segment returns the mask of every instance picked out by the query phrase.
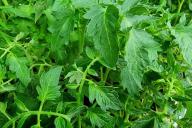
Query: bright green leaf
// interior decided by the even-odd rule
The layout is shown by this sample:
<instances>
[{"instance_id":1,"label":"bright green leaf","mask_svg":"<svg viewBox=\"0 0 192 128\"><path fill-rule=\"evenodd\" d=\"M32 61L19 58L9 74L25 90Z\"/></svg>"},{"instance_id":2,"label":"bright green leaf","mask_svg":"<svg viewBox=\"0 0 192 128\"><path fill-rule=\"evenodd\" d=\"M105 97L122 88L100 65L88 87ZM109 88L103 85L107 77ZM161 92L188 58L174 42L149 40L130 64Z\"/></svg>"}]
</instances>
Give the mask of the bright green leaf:
<instances>
[{"instance_id":1,"label":"bright green leaf","mask_svg":"<svg viewBox=\"0 0 192 128\"><path fill-rule=\"evenodd\" d=\"M40 81L40 86L37 86L38 98L41 101L50 100L54 100L60 96L61 95L60 92L60 86L58 85L61 71L62 69L62 67L58 67L50 69L47 73L43 73L41 76Z\"/></svg>"},{"instance_id":2,"label":"bright green leaf","mask_svg":"<svg viewBox=\"0 0 192 128\"><path fill-rule=\"evenodd\" d=\"M65 77L66 78L64 79L69 78L69 83L77 82L75 83L79 84L82 78L83 74L82 72L78 71L72 71L68 73Z\"/></svg>"},{"instance_id":3,"label":"bright green leaf","mask_svg":"<svg viewBox=\"0 0 192 128\"><path fill-rule=\"evenodd\" d=\"M72 126L70 122L66 121L61 117L57 117L54 122L55 126L55 128L72 128Z\"/></svg>"},{"instance_id":4,"label":"bright green leaf","mask_svg":"<svg viewBox=\"0 0 192 128\"><path fill-rule=\"evenodd\" d=\"M54 122L55 126L55 128L66 128L66 121L61 117L57 117Z\"/></svg>"},{"instance_id":5,"label":"bright green leaf","mask_svg":"<svg viewBox=\"0 0 192 128\"><path fill-rule=\"evenodd\" d=\"M77 89L79 86L79 84L67 84L66 87L70 89Z\"/></svg>"}]
</instances>

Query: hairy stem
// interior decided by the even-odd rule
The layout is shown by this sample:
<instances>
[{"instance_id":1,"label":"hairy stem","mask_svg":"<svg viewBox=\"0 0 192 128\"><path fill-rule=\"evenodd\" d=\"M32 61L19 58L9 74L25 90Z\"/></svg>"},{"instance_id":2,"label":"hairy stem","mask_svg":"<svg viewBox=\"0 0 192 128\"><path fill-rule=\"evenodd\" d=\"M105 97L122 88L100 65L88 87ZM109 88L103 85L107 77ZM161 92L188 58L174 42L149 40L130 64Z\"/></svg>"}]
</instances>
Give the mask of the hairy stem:
<instances>
[{"instance_id":1,"label":"hairy stem","mask_svg":"<svg viewBox=\"0 0 192 128\"><path fill-rule=\"evenodd\" d=\"M86 79L86 78L88 71L91 67L98 59L99 58L94 58L96 59L93 59L89 65L88 65L83 74L82 80L81 80L78 93L79 94L77 98L78 105L82 105L83 103L83 99L84 101L82 91L84 83L85 83ZM81 118L79 114L78 121L78 127L81 128Z\"/></svg>"},{"instance_id":2,"label":"hairy stem","mask_svg":"<svg viewBox=\"0 0 192 128\"><path fill-rule=\"evenodd\" d=\"M78 97L78 104L81 105L82 103L82 92L83 86L86 80L86 78L88 71L91 67L98 59L97 57L96 59L92 60L90 64L88 65L83 74L83 75L82 79L80 83L79 90L80 97Z\"/></svg>"}]
</instances>

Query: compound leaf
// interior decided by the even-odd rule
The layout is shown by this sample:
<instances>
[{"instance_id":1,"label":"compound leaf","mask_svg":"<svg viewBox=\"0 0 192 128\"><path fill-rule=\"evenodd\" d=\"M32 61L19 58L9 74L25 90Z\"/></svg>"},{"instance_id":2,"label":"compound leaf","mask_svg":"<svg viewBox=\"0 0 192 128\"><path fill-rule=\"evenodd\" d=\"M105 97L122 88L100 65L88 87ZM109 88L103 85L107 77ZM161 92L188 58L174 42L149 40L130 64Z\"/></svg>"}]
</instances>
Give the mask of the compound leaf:
<instances>
[{"instance_id":1,"label":"compound leaf","mask_svg":"<svg viewBox=\"0 0 192 128\"><path fill-rule=\"evenodd\" d=\"M59 90L60 88L60 86L58 86L60 74L62 69L62 67L58 67L50 69L47 73L43 73L41 76L40 81L40 86L37 86L37 91L39 96L38 97L40 101L50 100L54 100L60 96L61 95Z\"/></svg>"}]
</instances>

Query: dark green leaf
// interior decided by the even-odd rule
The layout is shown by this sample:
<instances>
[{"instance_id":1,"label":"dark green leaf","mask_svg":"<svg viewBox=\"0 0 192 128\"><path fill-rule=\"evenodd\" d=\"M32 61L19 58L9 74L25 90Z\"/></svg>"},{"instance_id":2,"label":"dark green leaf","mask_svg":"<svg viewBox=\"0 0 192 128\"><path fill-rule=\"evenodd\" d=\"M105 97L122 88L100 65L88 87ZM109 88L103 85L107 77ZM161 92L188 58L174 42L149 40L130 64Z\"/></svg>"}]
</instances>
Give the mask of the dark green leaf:
<instances>
[{"instance_id":1,"label":"dark green leaf","mask_svg":"<svg viewBox=\"0 0 192 128\"><path fill-rule=\"evenodd\" d=\"M54 3L52 8L45 11L45 13L48 19L48 23L49 25L48 29L52 34L50 42L51 46L51 50L54 55L56 55L57 58L56 58L58 62L63 62L65 57L65 48L64 50L65 45L68 45L70 38L70 34L73 29L74 25L74 13L73 9L69 6L67 2L63 0L56 0Z\"/></svg>"},{"instance_id":2,"label":"dark green leaf","mask_svg":"<svg viewBox=\"0 0 192 128\"><path fill-rule=\"evenodd\" d=\"M92 82L89 82L89 99L92 104L95 99L99 105L100 106L102 110L112 109L116 110L120 110L121 106L121 104L118 98L119 97L116 91L106 87L105 89L105 87L101 87Z\"/></svg>"},{"instance_id":3,"label":"dark green leaf","mask_svg":"<svg viewBox=\"0 0 192 128\"><path fill-rule=\"evenodd\" d=\"M16 98L14 99L15 103L20 110L23 111L30 111L28 109L22 101Z\"/></svg>"},{"instance_id":4,"label":"dark green leaf","mask_svg":"<svg viewBox=\"0 0 192 128\"><path fill-rule=\"evenodd\" d=\"M17 128L23 128L23 126L25 122L30 115L24 115L18 122Z\"/></svg>"},{"instance_id":5,"label":"dark green leaf","mask_svg":"<svg viewBox=\"0 0 192 128\"><path fill-rule=\"evenodd\" d=\"M119 51L118 45L118 41L116 33L116 26L118 19L118 10L117 8L113 6L110 6L106 9L99 7L95 7L91 9L86 13L84 17L87 19L90 19L90 21L87 27L87 31L88 35L92 37L94 42L95 47L100 55L101 57L101 63L105 65L106 66L113 68L115 65L117 61L118 57L118 49Z\"/></svg>"},{"instance_id":6,"label":"dark green leaf","mask_svg":"<svg viewBox=\"0 0 192 128\"><path fill-rule=\"evenodd\" d=\"M126 44L125 49L125 59L127 62L127 66L122 70L121 75L122 82L121 84L125 87L123 88L127 88L130 94L133 94L138 92L138 90L142 88L141 86L141 82L146 68L149 67L151 67L155 62L157 59L157 51L160 50L160 46L153 38L150 34L142 30L132 29L129 33L129 38Z\"/></svg>"},{"instance_id":7,"label":"dark green leaf","mask_svg":"<svg viewBox=\"0 0 192 128\"><path fill-rule=\"evenodd\" d=\"M10 54L9 54L7 58L7 62L9 65L10 70L16 73L17 78L19 78L22 83L26 86L28 85L31 80L30 73L30 72L26 64L27 61L26 58L18 57L14 56L16 55Z\"/></svg>"},{"instance_id":8,"label":"dark green leaf","mask_svg":"<svg viewBox=\"0 0 192 128\"><path fill-rule=\"evenodd\" d=\"M101 110L102 109L96 108L92 109L89 109L87 113L87 115L91 122L93 126L96 126L100 128L103 127L107 128L111 128L115 127L113 125L114 121L113 123L113 118L110 114L106 112Z\"/></svg>"}]
</instances>

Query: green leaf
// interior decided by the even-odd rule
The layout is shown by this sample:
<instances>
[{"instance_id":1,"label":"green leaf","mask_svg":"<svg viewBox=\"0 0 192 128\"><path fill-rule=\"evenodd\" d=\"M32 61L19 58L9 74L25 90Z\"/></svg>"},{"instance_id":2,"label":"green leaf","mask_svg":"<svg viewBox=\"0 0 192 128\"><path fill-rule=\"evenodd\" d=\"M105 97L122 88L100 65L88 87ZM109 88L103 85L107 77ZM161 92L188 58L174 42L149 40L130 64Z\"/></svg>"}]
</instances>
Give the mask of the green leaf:
<instances>
[{"instance_id":1,"label":"green leaf","mask_svg":"<svg viewBox=\"0 0 192 128\"><path fill-rule=\"evenodd\" d=\"M98 76L98 73L93 69L89 69L88 72L88 74L94 76Z\"/></svg>"},{"instance_id":2,"label":"green leaf","mask_svg":"<svg viewBox=\"0 0 192 128\"><path fill-rule=\"evenodd\" d=\"M60 96L61 95L59 90L60 88L60 86L58 86L60 74L62 69L62 67L57 67L50 69L47 73L43 73L41 76L40 81L40 86L37 86L38 98L41 101L50 100L54 100Z\"/></svg>"},{"instance_id":3,"label":"green leaf","mask_svg":"<svg viewBox=\"0 0 192 128\"><path fill-rule=\"evenodd\" d=\"M61 117L57 117L54 122L55 126L55 128L72 128L72 126L70 122L66 121Z\"/></svg>"},{"instance_id":4,"label":"green leaf","mask_svg":"<svg viewBox=\"0 0 192 128\"><path fill-rule=\"evenodd\" d=\"M87 113L87 116L90 120L93 127L96 126L100 128L103 127L108 128L112 128L114 127L113 124L114 126L113 121L114 123L113 118L109 113L108 113L104 111L100 110L102 109L96 108L91 108L93 109L89 109Z\"/></svg>"},{"instance_id":5,"label":"green leaf","mask_svg":"<svg viewBox=\"0 0 192 128\"><path fill-rule=\"evenodd\" d=\"M67 84L66 87L70 89L77 89L79 86L79 84Z\"/></svg>"},{"instance_id":6,"label":"green leaf","mask_svg":"<svg viewBox=\"0 0 192 128\"><path fill-rule=\"evenodd\" d=\"M72 0L72 4L76 7L74 8L89 8L93 6L97 5L97 1L95 0Z\"/></svg>"},{"instance_id":7,"label":"green leaf","mask_svg":"<svg viewBox=\"0 0 192 128\"><path fill-rule=\"evenodd\" d=\"M153 20L153 17L152 16L142 15L137 15L131 16L133 15L129 15L125 17L123 17L121 24L121 28L119 29L124 30L128 29L128 28L144 22L147 22Z\"/></svg>"},{"instance_id":8,"label":"green leaf","mask_svg":"<svg viewBox=\"0 0 192 128\"><path fill-rule=\"evenodd\" d=\"M143 119L135 122L135 125L132 127L130 128L150 128L148 127L153 128L154 126L154 118L150 118L148 119Z\"/></svg>"},{"instance_id":9,"label":"green leaf","mask_svg":"<svg viewBox=\"0 0 192 128\"><path fill-rule=\"evenodd\" d=\"M99 86L92 82L89 82L89 100L92 104L93 103L95 99L96 99L96 100L98 104L101 108L103 110L112 109L116 110L120 110L121 106L121 104L118 98L119 97L116 91L106 87L103 87Z\"/></svg>"},{"instance_id":10,"label":"green leaf","mask_svg":"<svg viewBox=\"0 0 192 128\"><path fill-rule=\"evenodd\" d=\"M33 6L29 5L23 5L25 4L21 5L16 8L14 8L10 6L6 8L2 9L7 13L12 14L14 14L14 16L25 18L31 18L31 16L34 12L34 10Z\"/></svg>"},{"instance_id":11,"label":"green leaf","mask_svg":"<svg viewBox=\"0 0 192 128\"><path fill-rule=\"evenodd\" d=\"M86 52L87 56L91 59L97 58L99 55L99 54L94 48L86 47Z\"/></svg>"},{"instance_id":12,"label":"green leaf","mask_svg":"<svg viewBox=\"0 0 192 128\"><path fill-rule=\"evenodd\" d=\"M118 45L118 41L116 31L116 25L118 21L118 10L116 7L112 6L108 6L107 9L106 9L99 7L95 7L89 10L84 16L86 19L90 19L90 21L87 27L87 32L89 36L93 38L94 44L96 49L100 55L101 59L100 62L106 66L113 68L116 64L118 57L118 49L119 51Z\"/></svg>"},{"instance_id":13,"label":"green leaf","mask_svg":"<svg viewBox=\"0 0 192 128\"><path fill-rule=\"evenodd\" d=\"M22 101L16 98L14 99L15 103L20 110L25 111L29 111L29 110Z\"/></svg>"},{"instance_id":14,"label":"green leaf","mask_svg":"<svg viewBox=\"0 0 192 128\"><path fill-rule=\"evenodd\" d=\"M50 42L51 46L51 51L56 57L57 61L59 62L63 62L65 57L65 45L68 45L69 43L70 38L70 34L73 29L74 25L74 13L73 9L69 6L67 2L63 0L56 0L53 5L51 9L47 9L45 12L46 15L48 19L48 30L52 33L51 36Z\"/></svg>"},{"instance_id":15,"label":"green leaf","mask_svg":"<svg viewBox=\"0 0 192 128\"><path fill-rule=\"evenodd\" d=\"M55 126L55 128L66 128L66 121L61 117L57 117L54 122Z\"/></svg>"},{"instance_id":16,"label":"green leaf","mask_svg":"<svg viewBox=\"0 0 192 128\"><path fill-rule=\"evenodd\" d=\"M79 71L72 71L68 73L65 77L66 78L64 79L69 78L69 83L77 82L75 83L79 84L80 83L83 75L83 73Z\"/></svg>"},{"instance_id":17,"label":"green leaf","mask_svg":"<svg viewBox=\"0 0 192 128\"><path fill-rule=\"evenodd\" d=\"M192 1L190 0L189 1L189 5L188 5L190 10L192 11Z\"/></svg>"},{"instance_id":18,"label":"green leaf","mask_svg":"<svg viewBox=\"0 0 192 128\"><path fill-rule=\"evenodd\" d=\"M124 13L128 11L137 4L140 0L125 0L121 7L122 14L123 13Z\"/></svg>"},{"instance_id":19,"label":"green leaf","mask_svg":"<svg viewBox=\"0 0 192 128\"><path fill-rule=\"evenodd\" d=\"M69 106L70 109L69 110L67 113L67 116L68 114L70 118L77 117L75 116L80 114L87 109L86 107L82 105L80 106L79 106L75 103L71 103Z\"/></svg>"},{"instance_id":20,"label":"green leaf","mask_svg":"<svg viewBox=\"0 0 192 128\"><path fill-rule=\"evenodd\" d=\"M16 73L17 79L18 77L20 81L26 86L28 85L31 80L30 73L30 71L27 66L26 63L27 62L26 58L18 57L14 56L16 55L10 54L7 56L7 62L9 66L9 69L14 72Z\"/></svg>"},{"instance_id":21,"label":"green leaf","mask_svg":"<svg viewBox=\"0 0 192 128\"><path fill-rule=\"evenodd\" d=\"M31 114L27 114L22 117L21 118L18 122L17 128L22 128L25 122L30 115Z\"/></svg>"},{"instance_id":22,"label":"green leaf","mask_svg":"<svg viewBox=\"0 0 192 128\"><path fill-rule=\"evenodd\" d=\"M186 14L184 12L180 18L179 23L181 25L185 25L187 21L186 22L187 18L186 20Z\"/></svg>"},{"instance_id":23,"label":"green leaf","mask_svg":"<svg viewBox=\"0 0 192 128\"><path fill-rule=\"evenodd\" d=\"M192 42L191 44L192 40L192 25L190 26L178 26L175 28L175 32L173 32L173 34L176 38L176 42L177 42L180 48L184 58L187 62L187 63L192 64L192 59L191 55L192 51Z\"/></svg>"},{"instance_id":24,"label":"green leaf","mask_svg":"<svg viewBox=\"0 0 192 128\"><path fill-rule=\"evenodd\" d=\"M6 72L6 68L0 64L0 82L2 82L5 77ZM1 85L0 84L0 86L1 86Z\"/></svg>"},{"instance_id":25,"label":"green leaf","mask_svg":"<svg viewBox=\"0 0 192 128\"><path fill-rule=\"evenodd\" d=\"M13 91L17 89L14 85L8 85L4 86L0 85L0 93L8 92Z\"/></svg>"},{"instance_id":26,"label":"green leaf","mask_svg":"<svg viewBox=\"0 0 192 128\"><path fill-rule=\"evenodd\" d=\"M29 128L39 128L39 126L38 125L34 125Z\"/></svg>"},{"instance_id":27,"label":"green leaf","mask_svg":"<svg viewBox=\"0 0 192 128\"><path fill-rule=\"evenodd\" d=\"M122 81L121 82L124 88L127 88L129 93L132 94L134 94L138 92L138 90L142 88L141 86L141 82L146 68L147 69L149 67L153 66L153 65L156 61L158 56L156 52L160 50L160 45L156 42L150 34L142 30L132 29L129 33L129 38L126 44L125 49L125 57L124 57L127 62L127 66L126 67L122 69L121 76Z\"/></svg>"},{"instance_id":28,"label":"green leaf","mask_svg":"<svg viewBox=\"0 0 192 128\"><path fill-rule=\"evenodd\" d=\"M186 101L186 105L187 111L185 117L188 118L192 118L192 101L188 101L187 103Z\"/></svg>"},{"instance_id":29,"label":"green leaf","mask_svg":"<svg viewBox=\"0 0 192 128\"><path fill-rule=\"evenodd\" d=\"M7 103L0 102L0 112L2 113L6 113L7 105Z\"/></svg>"}]
</instances>

